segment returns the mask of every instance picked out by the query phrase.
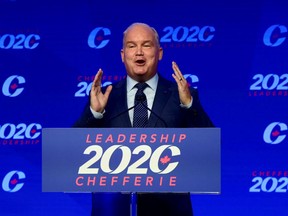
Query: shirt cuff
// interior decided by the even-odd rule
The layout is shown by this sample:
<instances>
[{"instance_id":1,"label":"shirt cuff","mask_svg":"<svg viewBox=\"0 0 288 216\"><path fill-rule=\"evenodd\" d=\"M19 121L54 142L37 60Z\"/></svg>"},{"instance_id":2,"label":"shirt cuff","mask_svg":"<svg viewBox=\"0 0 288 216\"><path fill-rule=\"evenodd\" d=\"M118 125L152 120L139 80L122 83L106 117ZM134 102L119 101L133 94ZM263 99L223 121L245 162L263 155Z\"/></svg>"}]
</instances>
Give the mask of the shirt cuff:
<instances>
[{"instance_id":1,"label":"shirt cuff","mask_svg":"<svg viewBox=\"0 0 288 216\"><path fill-rule=\"evenodd\" d=\"M105 111L104 109L103 113L98 112L94 111L90 106L90 109L94 117L94 118L98 119L102 119L104 115L102 115L106 112Z\"/></svg>"},{"instance_id":2,"label":"shirt cuff","mask_svg":"<svg viewBox=\"0 0 288 216\"><path fill-rule=\"evenodd\" d=\"M182 108L189 109L192 105L193 101L193 97L191 97L191 102L189 104L185 105L181 103L180 104L181 109Z\"/></svg>"}]
</instances>

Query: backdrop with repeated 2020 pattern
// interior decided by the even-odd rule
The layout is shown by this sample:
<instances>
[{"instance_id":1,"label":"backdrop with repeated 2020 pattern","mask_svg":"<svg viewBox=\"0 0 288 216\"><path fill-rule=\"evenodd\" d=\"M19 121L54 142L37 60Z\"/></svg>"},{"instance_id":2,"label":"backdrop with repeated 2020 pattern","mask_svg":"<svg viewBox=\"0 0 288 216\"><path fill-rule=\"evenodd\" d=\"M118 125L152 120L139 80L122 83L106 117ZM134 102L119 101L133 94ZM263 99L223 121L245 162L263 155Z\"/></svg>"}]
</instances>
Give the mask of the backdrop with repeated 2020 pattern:
<instances>
[{"instance_id":1,"label":"backdrop with repeated 2020 pattern","mask_svg":"<svg viewBox=\"0 0 288 216\"><path fill-rule=\"evenodd\" d=\"M161 45L164 49L164 56L159 66L159 71L164 77L173 80L171 62L176 61L189 83L199 90L200 97L202 104L216 126L221 128L222 181L220 195L191 195L195 215L234 215L272 215L283 216L287 214L288 192L288 111L288 2L278 0L256 1L202 1L184 0L154 1L150 0L129 2L121 1L96 1L90 0L67 1L0 0L0 99L1 103L0 120L0 215L89 215L91 207L91 195L87 193L43 193L41 189L41 128L69 128L79 116L86 102L93 78L98 69L102 68L104 72L103 86L125 78L125 69L120 57L120 50L122 46L122 34L126 27L133 22L145 22L158 29Z\"/></svg>"}]
</instances>

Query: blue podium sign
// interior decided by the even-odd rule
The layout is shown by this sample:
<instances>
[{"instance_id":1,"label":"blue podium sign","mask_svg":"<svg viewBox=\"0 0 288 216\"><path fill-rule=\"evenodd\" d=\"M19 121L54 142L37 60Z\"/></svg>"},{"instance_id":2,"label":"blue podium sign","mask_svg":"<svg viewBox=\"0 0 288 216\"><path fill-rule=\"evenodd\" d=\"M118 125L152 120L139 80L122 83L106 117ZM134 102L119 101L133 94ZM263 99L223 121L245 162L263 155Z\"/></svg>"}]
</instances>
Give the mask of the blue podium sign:
<instances>
[{"instance_id":1,"label":"blue podium sign","mask_svg":"<svg viewBox=\"0 0 288 216\"><path fill-rule=\"evenodd\" d=\"M95 128L43 128L42 133L42 192L180 192L203 193L220 193L221 185L221 171L220 128L214 128Z\"/></svg>"}]
</instances>

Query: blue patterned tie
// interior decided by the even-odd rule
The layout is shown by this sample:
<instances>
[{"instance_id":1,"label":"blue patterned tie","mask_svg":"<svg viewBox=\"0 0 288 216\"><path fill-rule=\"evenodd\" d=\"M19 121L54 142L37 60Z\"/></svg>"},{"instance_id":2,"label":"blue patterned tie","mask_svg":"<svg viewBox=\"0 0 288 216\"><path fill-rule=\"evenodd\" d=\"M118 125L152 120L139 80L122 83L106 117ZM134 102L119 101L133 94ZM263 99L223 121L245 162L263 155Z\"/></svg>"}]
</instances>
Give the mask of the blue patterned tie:
<instances>
[{"instance_id":1,"label":"blue patterned tie","mask_svg":"<svg viewBox=\"0 0 288 216\"><path fill-rule=\"evenodd\" d=\"M148 87L148 84L144 83L138 83L134 86L138 89L135 96L134 105L135 105L134 112L133 123L133 127L146 127L146 126L148 122L148 111L146 107L147 107L147 99L145 93L143 92L146 87Z\"/></svg>"}]
</instances>

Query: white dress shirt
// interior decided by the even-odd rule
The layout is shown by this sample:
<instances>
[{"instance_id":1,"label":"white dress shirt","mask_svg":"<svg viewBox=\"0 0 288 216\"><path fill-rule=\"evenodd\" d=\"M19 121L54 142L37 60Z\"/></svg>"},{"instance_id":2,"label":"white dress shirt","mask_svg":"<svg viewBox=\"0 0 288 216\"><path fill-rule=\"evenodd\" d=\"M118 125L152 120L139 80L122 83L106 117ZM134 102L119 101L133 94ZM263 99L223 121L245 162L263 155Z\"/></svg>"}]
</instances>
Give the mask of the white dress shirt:
<instances>
[{"instance_id":1,"label":"white dress shirt","mask_svg":"<svg viewBox=\"0 0 288 216\"><path fill-rule=\"evenodd\" d=\"M147 105L149 109L152 109L152 107L156 92L157 88L158 80L159 78L157 73L156 75L146 82L148 85L149 86L145 88L143 92L145 93L147 100ZM128 109L134 106L134 103L135 95L138 89L135 87L134 87L138 82L127 76L127 105ZM134 109L130 109L132 110L129 110L129 117L132 125L133 121ZM148 119L151 113L148 109Z\"/></svg>"},{"instance_id":2,"label":"white dress shirt","mask_svg":"<svg viewBox=\"0 0 288 216\"><path fill-rule=\"evenodd\" d=\"M157 86L159 78L158 74L154 74L156 75L146 82L149 86L144 89L144 92L146 96L147 100L147 105L149 109L152 109L152 107L154 100L157 88ZM138 82L132 79L131 77L127 76L127 84L126 88L127 94L127 105L128 109L134 106L134 101L135 95L138 89L134 87ZM90 105L90 109L93 115L96 119L102 119L105 112L105 109L103 113L101 113L97 112L93 110ZM130 119L132 125L133 121L134 109L130 109L132 110L129 110L129 117ZM187 109L191 107L192 105L193 99L192 97L191 103L187 105L184 105L179 102L181 107ZM148 119L149 117L152 112L148 110Z\"/></svg>"}]
</instances>

